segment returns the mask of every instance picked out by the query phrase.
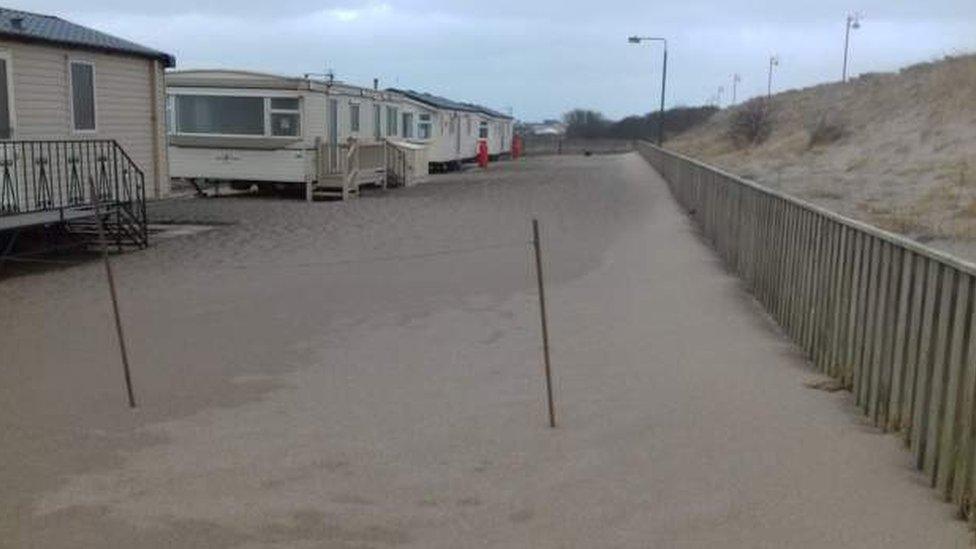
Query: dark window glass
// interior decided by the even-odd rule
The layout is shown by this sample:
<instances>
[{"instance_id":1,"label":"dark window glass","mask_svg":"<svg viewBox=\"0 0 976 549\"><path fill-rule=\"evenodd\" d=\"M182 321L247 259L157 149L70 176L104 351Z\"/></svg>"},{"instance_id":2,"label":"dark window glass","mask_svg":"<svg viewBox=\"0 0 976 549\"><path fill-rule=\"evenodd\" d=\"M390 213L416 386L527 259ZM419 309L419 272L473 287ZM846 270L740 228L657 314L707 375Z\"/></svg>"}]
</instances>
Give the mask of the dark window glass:
<instances>
[{"instance_id":1,"label":"dark window glass","mask_svg":"<svg viewBox=\"0 0 976 549\"><path fill-rule=\"evenodd\" d=\"M176 124L178 133L220 134L225 135L264 135L264 99L260 97L204 96L178 95L176 99Z\"/></svg>"},{"instance_id":2,"label":"dark window glass","mask_svg":"<svg viewBox=\"0 0 976 549\"><path fill-rule=\"evenodd\" d=\"M0 139L9 139L11 136L11 124L9 106L9 88L7 64L5 59L0 59Z\"/></svg>"},{"instance_id":3,"label":"dark window glass","mask_svg":"<svg viewBox=\"0 0 976 549\"><path fill-rule=\"evenodd\" d=\"M71 63L72 107L74 130L95 130L95 101L94 78L94 67L86 63Z\"/></svg>"}]
</instances>

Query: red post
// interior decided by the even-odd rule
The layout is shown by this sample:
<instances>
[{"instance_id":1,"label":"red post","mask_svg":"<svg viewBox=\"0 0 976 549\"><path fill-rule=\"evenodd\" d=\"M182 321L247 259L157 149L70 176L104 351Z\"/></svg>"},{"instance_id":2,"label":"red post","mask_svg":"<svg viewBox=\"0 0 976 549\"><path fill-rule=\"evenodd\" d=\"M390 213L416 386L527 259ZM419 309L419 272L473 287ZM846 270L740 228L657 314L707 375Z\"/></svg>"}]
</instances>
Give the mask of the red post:
<instances>
[{"instance_id":1,"label":"red post","mask_svg":"<svg viewBox=\"0 0 976 549\"><path fill-rule=\"evenodd\" d=\"M484 168L488 167L489 160L489 156L488 145L487 141L482 140L478 142L478 152L477 159L479 167Z\"/></svg>"}]
</instances>

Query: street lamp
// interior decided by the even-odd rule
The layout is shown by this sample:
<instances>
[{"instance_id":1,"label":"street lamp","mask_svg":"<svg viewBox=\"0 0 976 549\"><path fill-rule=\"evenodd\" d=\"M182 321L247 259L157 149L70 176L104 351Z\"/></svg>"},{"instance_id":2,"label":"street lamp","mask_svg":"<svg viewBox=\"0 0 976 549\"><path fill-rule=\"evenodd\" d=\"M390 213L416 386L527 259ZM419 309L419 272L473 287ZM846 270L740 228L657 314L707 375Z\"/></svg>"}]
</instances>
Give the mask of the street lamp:
<instances>
[{"instance_id":1,"label":"street lamp","mask_svg":"<svg viewBox=\"0 0 976 549\"><path fill-rule=\"evenodd\" d=\"M741 77L738 73L734 73L732 77L732 100L731 105L735 106L737 99L737 86L741 81Z\"/></svg>"},{"instance_id":2,"label":"street lamp","mask_svg":"<svg viewBox=\"0 0 976 549\"><path fill-rule=\"evenodd\" d=\"M660 110L658 126L658 146L663 146L664 130L664 119L665 99L667 75L667 70L668 48L666 39L659 37L648 37L632 36L628 38L628 42L632 44L639 44L645 41L655 41L662 42L664 47L663 55L662 76Z\"/></svg>"},{"instance_id":3,"label":"street lamp","mask_svg":"<svg viewBox=\"0 0 976 549\"><path fill-rule=\"evenodd\" d=\"M844 52L844 58L842 78L842 82L847 82L848 66L850 40L851 30L856 30L860 28L860 14L856 13L847 15Z\"/></svg>"},{"instance_id":4,"label":"street lamp","mask_svg":"<svg viewBox=\"0 0 976 549\"><path fill-rule=\"evenodd\" d=\"M769 62L768 88L767 98L771 98L772 92L772 88L773 66L779 66L779 60L778 55L771 55Z\"/></svg>"}]
</instances>

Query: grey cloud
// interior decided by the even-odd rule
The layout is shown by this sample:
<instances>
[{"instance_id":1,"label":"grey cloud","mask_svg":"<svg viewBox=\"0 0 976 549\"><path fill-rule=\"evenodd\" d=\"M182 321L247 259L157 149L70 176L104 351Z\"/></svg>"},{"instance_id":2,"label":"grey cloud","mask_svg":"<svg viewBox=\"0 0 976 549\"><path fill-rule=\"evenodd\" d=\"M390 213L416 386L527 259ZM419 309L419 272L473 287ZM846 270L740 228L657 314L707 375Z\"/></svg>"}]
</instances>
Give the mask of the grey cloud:
<instances>
[{"instance_id":1,"label":"grey cloud","mask_svg":"<svg viewBox=\"0 0 976 549\"><path fill-rule=\"evenodd\" d=\"M853 6L866 15L864 27L855 35L852 47L853 72L888 70L909 63L976 49L976 3L971 0L943 0L932 2L883 0L798 2L763 0L733 3L715 0L567 2L551 0L459 0L373 1L245 0L146 2L127 0L37 0L17 7L56 14L174 53L179 67L239 67L291 74L334 68L340 78L367 85L376 76L386 84L407 86L502 108L512 106L517 116L530 119L555 116L575 106L595 107L614 117L651 110L658 100L660 57L659 47L627 45L625 37L631 34L666 34L672 44L668 104L701 104L736 72L744 75L740 97L764 93L768 55L776 51L783 61L776 74L777 89L796 87L839 78L844 17Z\"/></svg>"}]
</instances>

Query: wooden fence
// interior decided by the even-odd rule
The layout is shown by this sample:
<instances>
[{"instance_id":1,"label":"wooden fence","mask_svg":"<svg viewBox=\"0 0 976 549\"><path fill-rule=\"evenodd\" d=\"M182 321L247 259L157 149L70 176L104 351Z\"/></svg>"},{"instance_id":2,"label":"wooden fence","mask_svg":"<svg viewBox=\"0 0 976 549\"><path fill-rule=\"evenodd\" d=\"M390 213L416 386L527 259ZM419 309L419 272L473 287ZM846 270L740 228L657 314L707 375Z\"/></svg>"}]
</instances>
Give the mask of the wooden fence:
<instances>
[{"instance_id":1,"label":"wooden fence","mask_svg":"<svg viewBox=\"0 0 976 549\"><path fill-rule=\"evenodd\" d=\"M913 462L944 499L957 505L962 516L976 522L971 502L976 484L973 459L976 448L976 310L974 306L976 266L904 238L766 188L678 154L641 142L637 149L665 179L676 199L700 227L703 236L807 355L816 368L838 380L852 392L857 406L882 430L898 432L912 453Z\"/></svg>"}]
</instances>

